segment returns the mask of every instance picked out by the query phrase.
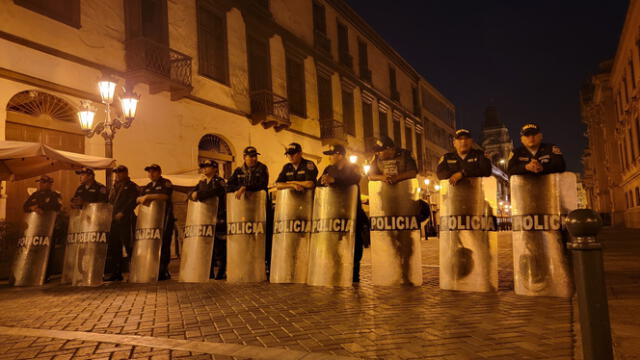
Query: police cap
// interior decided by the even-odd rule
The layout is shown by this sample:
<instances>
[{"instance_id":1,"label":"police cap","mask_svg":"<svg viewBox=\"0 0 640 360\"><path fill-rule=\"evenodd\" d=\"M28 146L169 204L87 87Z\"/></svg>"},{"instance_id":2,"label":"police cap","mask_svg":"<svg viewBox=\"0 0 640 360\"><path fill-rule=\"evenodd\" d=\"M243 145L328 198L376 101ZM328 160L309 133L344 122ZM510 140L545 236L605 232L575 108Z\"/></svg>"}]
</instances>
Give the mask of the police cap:
<instances>
[{"instance_id":1,"label":"police cap","mask_svg":"<svg viewBox=\"0 0 640 360\"><path fill-rule=\"evenodd\" d=\"M455 139L459 139L463 137L471 138L471 134L469 130L465 129L460 129L455 132Z\"/></svg>"},{"instance_id":2,"label":"police cap","mask_svg":"<svg viewBox=\"0 0 640 360\"><path fill-rule=\"evenodd\" d=\"M389 148L393 148L395 147L395 143L394 142L391 138L387 136L384 136L379 139L376 139L374 144L373 147L374 152L377 152L382 151Z\"/></svg>"},{"instance_id":3,"label":"police cap","mask_svg":"<svg viewBox=\"0 0 640 360\"><path fill-rule=\"evenodd\" d=\"M541 132L540 128L537 124L533 123L528 123L523 126L520 131L520 135L523 136L535 135Z\"/></svg>"},{"instance_id":4,"label":"police cap","mask_svg":"<svg viewBox=\"0 0 640 360\"><path fill-rule=\"evenodd\" d=\"M161 171L161 169L160 165L154 163L145 167L144 170L148 172L154 170Z\"/></svg>"},{"instance_id":5,"label":"police cap","mask_svg":"<svg viewBox=\"0 0 640 360\"><path fill-rule=\"evenodd\" d=\"M328 155L340 154L344 155L346 154L346 150L344 146L340 144L333 144L335 145L330 145L327 150L323 151L323 154Z\"/></svg>"},{"instance_id":6,"label":"police cap","mask_svg":"<svg viewBox=\"0 0 640 360\"><path fill-rule=\"evenodd\" d=\"M113 171L115 173L119 173L128 172L128 168L126 166L122 165L118 165Z\"/></svg>"},{"instance_id":7,"label":"police cap","mask_svg":"<svg viewBox=\"0 0 640 360\"><path fill-rule=\"evenodd\" d=\"M243 154L245 156L252 156L261 155L254 146L248 146L244 149Z\"/></svg>"},{"instance_id":8,"label":"police cap","mask_svg":"<svg viewBox=\"0 0 640 360\"><path fill-rule=\"evenodd\" d=\"M94 170L90 168L84 167L79 170L76 170L75 173L79 175L82 174L95 175Z\"/></svg>"},{"instance_id":9,"label":"police cap","mask_svg":"<svg viewBox=\"0 0 640 360\"><path fill-rule=\"evenodd\" d=\"M41 175L40 178L35 182L48 183L52 183L55 181L50 176L46 175Z\"/></svg>"},{"instance_id":10,"label":"police cap","mask_svg":"<svg viewBox=\"0 0 640 360\"><path fill-rule=\"evenodd\" d=\"M302 148L300 144L293 142L295 143L290 143L287 147L285 153L285 155L290 155L302 152Z\"/></svg>"},{"instance_id":11,"label":"police cap","mask_svg":"<svg viewBox=\"0 0 640 360\"><path fill-rule=\"evenodd\" d=\"M209 167L214 168L218 168L218 164L217 162L213 160L208 159L201 162L200 161L199 167L202 168Z\"/></svg>"}]
</instances>

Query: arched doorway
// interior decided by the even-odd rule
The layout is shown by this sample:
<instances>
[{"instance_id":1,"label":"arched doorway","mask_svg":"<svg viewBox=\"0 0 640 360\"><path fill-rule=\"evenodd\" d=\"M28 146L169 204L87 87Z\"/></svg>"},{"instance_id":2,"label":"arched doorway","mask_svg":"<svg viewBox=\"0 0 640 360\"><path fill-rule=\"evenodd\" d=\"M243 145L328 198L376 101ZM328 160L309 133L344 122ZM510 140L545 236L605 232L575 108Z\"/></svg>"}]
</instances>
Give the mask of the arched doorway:
<instances>
[{"instance_id":1,"label":"arched doorway","mask_svg":"<svg viewBox=\"0 0 640 360\"><path fill-rule=\"evenodd\" d=\"M76 116L76 109L62 98L37 90L28 90L16 94L10 99L6 107L7 117L5 128L6 132L6 140L37 142L49 145L57 149L79 153L84 153L85 138L79 126ZM0 246L0 278L6 277L9 266L14 253L15 238L12 238L12 230L16 231L22 221L24 215L22 207L30 193L36 190L35 178L6 182L6 213L7 229L10 233ZM58 171L50 174L54 179L54 189L62 194L64 208L68 208L70 199L79 183L77 177L72 171Z\"/></svg>"},{"instance_id":2,"label":"arched doorway","mask_svg":"<svg viewBox=\"0 0 640 360\"><path fill-rule=\"evenodd\" d=\"M226 179L231 176L232 172L233 155L231 148L227 142L217 135L207 134L200 139L198 147L198 162L209 159L217 161L220 166L220 176Z\"/></svg>"}]
</instances>

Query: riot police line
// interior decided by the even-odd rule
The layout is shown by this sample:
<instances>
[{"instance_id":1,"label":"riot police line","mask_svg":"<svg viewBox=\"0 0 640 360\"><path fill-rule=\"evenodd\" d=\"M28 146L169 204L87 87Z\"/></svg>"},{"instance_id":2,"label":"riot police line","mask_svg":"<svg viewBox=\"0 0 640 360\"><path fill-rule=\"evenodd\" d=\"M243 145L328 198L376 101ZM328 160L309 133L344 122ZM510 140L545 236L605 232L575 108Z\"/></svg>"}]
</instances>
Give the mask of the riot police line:
<instances>
[{"instance_id":1,"label":"riot police line","mask_svg":"<svg viewBox=\"0 0 640 360\"><path fill-rule=\"evenodd\" d=\"M249 146L243 152L245 163L236 169L226 185L217 174L217 163L210 161L200 164L206 176L189 194L188 208L179 282L205 282L212 277L216 243L224 242L226 278L230 282L291 282L325 286L348 286L359 280L359 265L366 236L370 237L372 260L372 280L375 285L421 285L423 281L420 244L423 203L419 199L416 164L407 151L397 148L389 138L377 141L369 182L369 220L362 210L359 182L362 174L360 168L346 160L346 149L341 145L332 145L324 154L330 156L330 163L318 180L315 165L302 157L300 144L291 143L285 152L290 161L278 176L275 213L268 190L268 169L257 158L257 148ZM462 152L454 142L459 153L440 159L437 176L442 178L440 232L440 286L444 289L475 291L497 291L496 183L487 172L488 161L481 152ZM573 205L570 174L540 173L545 166L527 166L528 173L512 176L514 276L516 292L524 294L566 296L571 287L562 245L563 237L562 218ZM173 234L172 184L162 177L159 164L146 167L151 180L137 196L137 220L127 222L128 226L136 225L130 248L129 282L152 282L168 278L168 248ZM91 221L70 220L63 280L76 285L95 285L100 283L107 251L103 239L115 223L127 215L109 206L119 202L110 197L110 204L88 201L78 194L84 192L96 198L107 197L103 187L91 180L76 192L78 208L75 215ZM28 212L27 221L38 225L38 232L28 227L16 258L13 282L17 285L38 285L43 283L47 256L33 250L50 235L49 226L55 216L49 212ZM456 141L470 138L467 130L458 130ZM93 176L93 170L83 169L79 173ZM533 187L546 196L530 194ZM31 277L24 269L37 269ZM125 245L122 240L116 249L120 252ZM100 209L105 216L96 216L95 209ZM129 201L127 211L133 212Z\"/></svg>"}]
</instances>

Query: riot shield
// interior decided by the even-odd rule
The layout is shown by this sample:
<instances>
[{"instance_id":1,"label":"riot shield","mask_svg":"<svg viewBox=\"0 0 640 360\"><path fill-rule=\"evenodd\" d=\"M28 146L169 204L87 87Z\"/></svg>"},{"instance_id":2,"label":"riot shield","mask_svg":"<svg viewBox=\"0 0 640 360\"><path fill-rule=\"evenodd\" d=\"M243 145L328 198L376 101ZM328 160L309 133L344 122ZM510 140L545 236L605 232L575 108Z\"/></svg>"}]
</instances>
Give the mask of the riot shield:
<instances>
[{"instance_id":1,"label":"riot shield","mask_svg":"<svg viewBox=\"0 0 640 360\"><path fill-rule=\"evenodd\" d=\"M355 238L355 229L358 189L356 184L346 188L330 187L316 187L313 211L312 233L310 242L309 263L307 279L307 284L315 286L351 286L353 278L353 269Z\"/></svg>"},{"instance_id":2,"label":"riot shield","mask_svg":"<svg viewBox=\"0 0 640 360\"><path fill-rule=\"evenodd\" d=\"M51 247L53 230L57 213L52 211L47 211L42 214L34 212L26 213L25 218L26 227L22 237L18 239L16 254L13 264L10 280L10 284L17 286L36 286L44 284L48 262L49 254Z\"/></svg>"},{"instance_id":3,"label":"riot shield","mask_svg":"<svg viewBox=\"0 0 640 360\"><path fill-rule=\"evenodd\" d=\"M409 179L393 185L378 181L369 181L369 208L371 239L372 282L375 285L391 286L396 285L410 285L419 286L423 283L420 238L420 225L417 217L420 207L419 201L418 184L416 179Z\"/></svg>"},{"instance_id":4,"label":"riot shield","mask_svg":"<svg viewBox=\"0 0 640 360\"><path fill-rule=\"evenodd\" d=\"M218 206L218 198L214 197L204 201L189 201L188 203L180 267L179 282L206 282L209 280L213 251L215 230Z\"/></svg>"},{"instance_id":5,"label":"riot shield","mask_svg":"<svg viewBox=\"0 0 640 360\"><path fill-rule=\"evenodd\" d=\"M516 294L532 296L543 296L570 297L573 293L573 285L564 242L568 236L564 224L564 217L577 206L577 196L576 175L570 172L556 174L512 176L510 181L512 201L512 227L514 278L514 288Z\"/></svg>"},{"instance_id":6,"label":"riot shield","mask_svg":"<svg viewBox=\"0 0 640 360\"><path fill-rule=\"evenodd\" d=\"M265 264L266 214L266 192L261 190L256 192L248 192L239 200L235 198L235 194L231 193L227 194L227 282L258 282L266 280Z\"/></svg>"},{"instance_id":7,"label":"riot shield","mask_svg":"<svg viewBox=\"0 0 640 360\"><path fill-rule=\"evenodd\" d=\"M439 277L441 289L483 292L498 291L497 246L497 225L495 215L497 196L497 184L495 179L491 177L484 178L465 178L452 187L447 180L440 181L441 211L439 242Z\"/></svg>"},{"instance_id":8,"label":"riot shield","mask_svg":"<svg viewBox=\"0 0 640 360\"><path fill-rule=\"evenodd\" d=\"M69 220L66 240L61 279L61 284L68 284L72 283L73 277L74 275L78 249L78 245L76 241L79 237L79 235L82 231L82 209L71 209L69 216Z\"/></svg>"},{"instance_id":9,"label":"riot shield","mask_svg":"<svg viewBox=\"0 0 640 360\"><path fill-rule=\"evenodd\" d=\"M153 200L147 205L139 204L135 235L131 259L129 282L136 283L148 283L158 281L162 241L165 224L166 201L162 200Z\"/></svg>"},{"instance_id":10,"label":"riot shield","mask_svg":"<svg viewBox=\"0 0 640 360\"><path fill-rule=\"evenodd\" d=\"M76 237L73 243L75 243L77 248L72 279L72 285L77 286L96 286L102 284L107 252L108 242L108 237L111 225L112 217L112 205L107 203L91 203L84 206L81 212L81 231L75 235Z\"/></svg>"},{"instance_id":11,"label":"riot shield","mask_svg":"<svg viewBox=\"0 0 640 360\"><path fill-rule=\"evenodd\" d=\"M311 222L313 207L313 188L300 192L290 188L277 191L277 200L275 212L270 277L270 283L306 283L309 251L309 242L311 231Z\"/></svg>"}]
</instances>

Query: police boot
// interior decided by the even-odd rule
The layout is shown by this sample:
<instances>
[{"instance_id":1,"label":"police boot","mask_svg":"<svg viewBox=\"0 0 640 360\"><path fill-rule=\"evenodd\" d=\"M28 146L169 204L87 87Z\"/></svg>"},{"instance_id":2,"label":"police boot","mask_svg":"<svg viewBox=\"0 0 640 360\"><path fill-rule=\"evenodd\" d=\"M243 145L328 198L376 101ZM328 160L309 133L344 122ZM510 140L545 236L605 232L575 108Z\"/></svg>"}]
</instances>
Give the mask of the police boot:
<instances>
[{"instance_id":1,"label":"police boot","mask_svg":"<svg viewBox=\"0 0 640 360\"><path fill-rule=\"evenodd\" d=\"M168 270L164 269L166 270L161 270L159 274L158 280L160 281L169 280L171 279L171 276Z\"/></svg>"},{"instance_id":2,"label":"police boot","mask_svg":"<svg viewBox=\"0 0 640 360\"><path fill-rule=\"evenodd\" d=\"M110 275L104 278L104 281L107 282L122 281L123 279L123 277L121 273L117 272L118 273L113 273Z\"/></svg>"}]
</instances>

